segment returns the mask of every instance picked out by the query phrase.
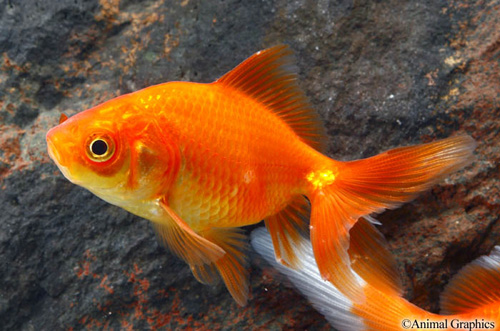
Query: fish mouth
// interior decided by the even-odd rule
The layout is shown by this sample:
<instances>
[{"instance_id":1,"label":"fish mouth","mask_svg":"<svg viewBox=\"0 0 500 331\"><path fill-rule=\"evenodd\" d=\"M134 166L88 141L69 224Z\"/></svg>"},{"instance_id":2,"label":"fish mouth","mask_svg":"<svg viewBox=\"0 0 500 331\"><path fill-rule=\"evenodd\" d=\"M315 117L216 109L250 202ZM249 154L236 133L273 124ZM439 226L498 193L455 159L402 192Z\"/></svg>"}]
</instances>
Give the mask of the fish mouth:
<instances>
[{"instance_id":1,"label":"fish mouth","mask_svg":"<svg viewBox=\"0 0 500 331\"><path fill-rule=\"evenodd\" d=\"M62 159L61 155L58 150L55 143L54 144L54 139L55 139L53 131L52 130L48 132L46 137L48 154L49 154L50 158L58 165L62 165Z\"/></svg>"},{"instance_id":2,"label":"fish mouth","mask_svg":"<svg viewBox=\"0 0 500 331\"><path fill-rule=\"evenodd\" d=\"M47 147L48 153L50 157L66 176L66 173L69 173L68 169L69 165L69 158L62 154L61 147L68 151L68 146L62 145L63 141L58 136L56 131L53 129L47 133L46 137Z\"/></svg>"},{"instance_id":3,"label":"fish mouth","mask_svg":"<svg viewBox=\"0 0 500 331\"><path fill-rule=\"evenodd\" d=\"M48 153L50 157L54 162L65 177L72 182L74 182L75 181L70 171L68 166L63 163L63 159L59 151L48 133L47 136L47 145Z\"/></svg>"},{"instance_id":4,"label":"fish mouth","mask_svg":"<svg viewBox=\"0 0 500 331\"><path fill-rule=\"evenodd\" d=\"M60 164L59 159L60 161L61 157L59 153L55 147L51 140L47 139L48 153L50 157L55 163Z\"/></svg>"}]
</instances>

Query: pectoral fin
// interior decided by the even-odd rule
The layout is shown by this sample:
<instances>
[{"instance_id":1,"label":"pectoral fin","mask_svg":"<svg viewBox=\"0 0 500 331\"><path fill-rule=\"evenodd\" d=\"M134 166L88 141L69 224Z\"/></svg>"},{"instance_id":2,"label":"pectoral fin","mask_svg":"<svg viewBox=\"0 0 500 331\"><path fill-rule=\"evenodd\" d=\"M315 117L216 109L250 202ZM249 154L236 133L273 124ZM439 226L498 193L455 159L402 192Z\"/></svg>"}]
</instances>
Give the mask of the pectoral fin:
<instances>
[{"instance_id":1,"label":"pectoral fin","mask_svg":"<svg viewBox=\"0 0 500 331\"><path fill-rule=\"evenodd\" d=\"M210 228L196 233L165 203L161 203L162 207L169 217L166 224L154 224L157 232L167 246L177 255L188 263L196 279L205 284L214 284L218 279L216 269L222 278L228 290L237 303L243 306L246 304L248 296L248 272L246 268L247 263L244 252L247 246L246 238L238 228Z\"/></svg>"},{"instance_id":2,"label":"pectoral fin","mask_svg":"<svg viewBox=\"0 0 500 331\"><path fill-rule=\"evenodd\" d=\"M190 265L192 273L199 282L208 285L213 285L217 284L220 279L219 275L218 275L216 267L214 263L209 263L211 264L195 265Z\"/></svg>"}]
</instances>

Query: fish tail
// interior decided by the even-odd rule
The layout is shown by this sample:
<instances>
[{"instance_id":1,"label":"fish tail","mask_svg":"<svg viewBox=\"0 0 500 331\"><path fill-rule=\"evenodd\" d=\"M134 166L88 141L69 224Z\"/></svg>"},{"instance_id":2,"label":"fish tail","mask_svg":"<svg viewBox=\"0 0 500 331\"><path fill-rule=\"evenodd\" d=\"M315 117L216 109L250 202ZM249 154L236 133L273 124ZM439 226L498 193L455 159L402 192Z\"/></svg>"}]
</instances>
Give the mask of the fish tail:
<instances>
[{"instance_id":1,"label":"fish tail","mask_svg":"<svg viewBox=\"0 0 500 331\"><path fill-rule=\"evenodd\" d=\"M307 175L310 187L309 198L311 202L311 221L310 225L312 245L320 273L324 279L328 280L346 295L356 302L363 302L364 293L352 270L348 252L350 241L349 231L362 215L368 218L370 214L397 207L403 203L411 200L450 173L463 167L472 160L472 154L476 144L472 138L465 134L431 143L394 149L366 159L348 162L338 162L330 159L331 163Z\"/></svg>"},{"instance_id":2,"label":"fish tail","mask_svg":"<svg viewBox=\"0 0 500 331\"><path fill-rule=\"evenodd\" d=\"M318 270L311 244L307 241L303 250L301 268L290 268L276 261L270 236L264 228L253 230L251 237L252 248L270 264L289 279L294 286L304 295L316 310L323 314L329 323L337 330L399 330L403 319L425 314L425 312L402 298L399 293L388 294L377 290L353 271L361 286L366 299L362 304L356 304L328 281L324 281ZM398 286L399 278L393 278L394 286Z\"/></svg>"},{"instance_id":3,"label":"fish tail","mask_svg":"<svg viewBox=\"0 0 500 331\"><path fill-rule=\"evenodd\" d=\"M271 238L264 228L253 230L251 237L251 245L270 264L289 278L292 283L330 323L338 330L398 330L416 328L411 325L416 322L431 322L435 325L454 318L466 320L483 319L488 322L496 322L498 318L498 304L500 304L500 246L496 246L490 255L481 257L466 266L450 281L443 294L441 300L442 309L441 314L456 314L454 315L439 315L428 312L403 299L400 292L384 292L353 270L354 274L362 284L363 291L366 296L366 300L360 304L354 302L329 282L323 280L318 270L311 244L306 241L301 268L289 268L275 260ZM371 251L360 250L356 253L349 252L352 258L359 253L361 265L380 274L384 272L373 257ZM362 236L369 227L366 223L360 228L362 221L354 226L352 231ZM398 287L399 280L397 275L384 281L393 282L393 287Z\"/></svg>"},{"instance_id":4,"label":"fish tail","mask_svg":"<svg viewBox=\"0 0 500 331\"><path fill-rule=\"evenodd\" d=\"M477 317L481 317L481 309L496 303L500 303L500 246L495 246L489 256L483 256L475 260L460 270L452 279L448 284L441 296L440 304L441 304L441 314L467 314L473 312Z\"/></svg>"},{"instance_id":5,"label":"fish tail","mask_svg":"<svg viewBox=\"0 0 500 331\"><path fill-rule=\"evenodd\" d=\"M351 313L352 302L333 286L331 283L324 281L320 275L315 261L310 242L302 252L301 268L290 268L276 261L273 243L270 235L265 228L260 228L255 230L251 234L251 244L254 250L268 262L273 267L286 276L299 291L304 295L317 311L324 315L327 320L339 330L347 329L354 330L361 330L363 326L363 322Z\"/></svg>"}]
</instances>

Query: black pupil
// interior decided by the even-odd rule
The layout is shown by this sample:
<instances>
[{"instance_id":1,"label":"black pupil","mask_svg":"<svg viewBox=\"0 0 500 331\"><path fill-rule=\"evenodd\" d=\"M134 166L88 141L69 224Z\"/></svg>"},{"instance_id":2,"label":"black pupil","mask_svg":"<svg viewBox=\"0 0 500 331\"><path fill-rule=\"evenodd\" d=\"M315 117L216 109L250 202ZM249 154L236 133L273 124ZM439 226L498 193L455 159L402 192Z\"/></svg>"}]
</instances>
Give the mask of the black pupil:
<instances>
[{"instance_id":1,"label":"black pupil","mask_svg":"<svg viewBox=\"0 0 500 331\"><path fill-rule=\"evenodd\" d=\"M91 147L92 153L94 153L96 155L103 155L107 152L108 148L107 144L105 141L101 140L94 140L96 141L92 142Z\"/></svg>"}]
</instances>

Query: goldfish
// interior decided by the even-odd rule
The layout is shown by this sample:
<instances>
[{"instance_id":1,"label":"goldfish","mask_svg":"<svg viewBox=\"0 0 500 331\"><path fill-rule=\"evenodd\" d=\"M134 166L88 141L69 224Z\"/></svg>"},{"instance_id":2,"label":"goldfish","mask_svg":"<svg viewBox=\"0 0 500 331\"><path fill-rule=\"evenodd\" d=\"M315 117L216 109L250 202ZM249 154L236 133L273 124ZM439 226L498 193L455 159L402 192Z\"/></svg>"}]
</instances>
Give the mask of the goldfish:
<instances>
[{"instance_id":1,"label":"goldfish","mask_svg":"<svg viewBox=\"0 0 500 331\"><path fill-rule=\"evenodd\" d=\"M495 246L490 255L480 257L463 268L449 282L441 296L441 315L429 312L409 302L402 297L401 281L396 269L395 262L390 255L384 254L385 258L380 261L378 251L387 252L383 239L377 229L365 219L361 219L351 230L351 236L365 238L369 234L378 239L371 242L372 246L355 245L349 255L360 257L353 268L353 272L362 284L366 300L361 303L354 302L330 283L324 281L318 270L311 243L305 241L303 251L302 268L293 269L276 262L271 237L264 228L255 229L251 235L253 248L274 267L287 276L293 284L334 327L339 330L399 330L414 329L437 330L477 330L481 329L498 330L500 326L500 246Z\"/></svg>"},{"instance_id":2,"label":"goldfish","mask_svg":"<svg viewBox=\"0 0 500 331\"><path fill-rule=\"evenodd\" d=\"M123 95L67 118L62 116L59 124L46 134L49 155L68 180L87 189L102 199L150 221L162 242L176 255L187 263L196 279L204 284L213 284L221 278L237 304L245 305L248 299L247 240L240 227L264 221L272 236L277 261L295 268L301 264L298 257L303 240L310 235L318 267L322 276L355 300L364 301L363 289L350 269L351 262L347 253L350 229L360 217L396 207L426 190L448 174L466 165L470 160L475 144L473 139L465 134L426 144L395 149L367 159L348 162L337 161L325 155L326 136L321 120L299 87L297 75L291 71L292 53L288 46L279 45L258 52L212 83L168 82Z\"/></svg>"}]
</instances>

